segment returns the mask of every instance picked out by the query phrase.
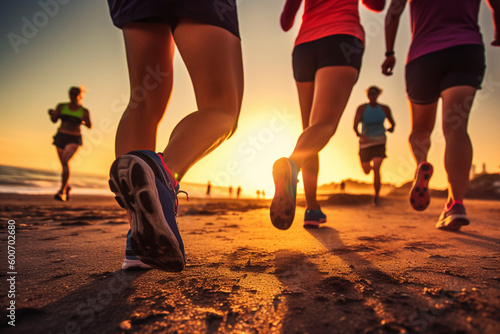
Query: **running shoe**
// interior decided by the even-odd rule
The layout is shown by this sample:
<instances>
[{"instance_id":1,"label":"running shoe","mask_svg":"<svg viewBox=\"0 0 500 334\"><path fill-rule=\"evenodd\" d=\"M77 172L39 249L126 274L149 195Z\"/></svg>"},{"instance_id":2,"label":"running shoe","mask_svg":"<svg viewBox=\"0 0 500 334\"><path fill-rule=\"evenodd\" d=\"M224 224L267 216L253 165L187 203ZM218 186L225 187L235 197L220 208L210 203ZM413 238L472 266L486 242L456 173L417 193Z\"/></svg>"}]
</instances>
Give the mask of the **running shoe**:
<instances>
[{"instance_id":1,"label":"running shoe","mask_svg":"<svg viewBox=\"0 0 500 334\"><path fill-rule=\"evenodd\" d=\"M461 226L465 226L471 224L467 216L466 211L464 205L455 202L449 210L443 210L436 225L436 228L449 231L460 231Z\"/></svg>"},{"instance_id":2,"label":"running shoe","mask_svg":"<svg viewBox=\"0 0 500 334\"><path fill-rule=\"evenodd\" d=\"M294 219L296 203L296 196L297 178L299 169L291 159L287 158L280 158L273 164L273 175L275 186L275 194L270 207L270 215L272 224L277 228L283 230L289 229Z\"/></svg>"},{"instance_id":3,"label":"running shoe","mask_svg":"<svg viewBox=\"0 0 500 334\"><path fill-rule=\"evenodd\" d=\"M183 242L178 229L176 218L178 200L177 196L179 185L165 165L161 156L151 151L143 151L130 152L116 159L111 166L109 185L118 203L127 210L131 218L131 224L130 245L133 252L143 263L165 271L174 271L178 272L183 270L186 262Z\"/></svg>"},{"instance_id":4,"label":"running shoe","mask_svg":"<svg viewBox=\"0 0 500 334\"><path fill-rule=\"evenodd\" d=\"M131 230L129 230L127 234L126 250L125 254L125 258L122 264L122 269L125 270L135 270L146 269L150 269L152 268L148 265L139 260L139 259L134 253L131 248L130 243L130 238Z\"/></svg>"},{"instance_id":5,"label":"running shoe","mask_svg":"<svg viewBox=\"0 0 500 334\"><path fill-rule=\"evenodd\" d=\"M418 211L423 211L427 208L430 203L430 194L428 185L431 177L433 173L433 168L431 164L427 162L423 162L419 164L416 172L415 177L410 194L410 201L413 208Z\"/></svg>"},{"instance_id":6,"label":"running shoe","mask_svg":"<svg viewBox=\"0 0 500 334\"><path fill-rule=\"evenodd\" d=\"M59 192L54 195L54 199L60 201L64 202L66 201L66 197L63 192Z\"/></svg>"},{"instance_id":7,"label":"running shoe","mask_svg":"<svg viewBox=\"0 0 500 334\"><path fill-rule=\"evenodd\" d=\"M304 227L318 227L321 223L325 223L327 220L327 216L322 212L320 206L319 208L319 205L317 210L306 209L304 217Z\"/></svg>"}]
</instances>

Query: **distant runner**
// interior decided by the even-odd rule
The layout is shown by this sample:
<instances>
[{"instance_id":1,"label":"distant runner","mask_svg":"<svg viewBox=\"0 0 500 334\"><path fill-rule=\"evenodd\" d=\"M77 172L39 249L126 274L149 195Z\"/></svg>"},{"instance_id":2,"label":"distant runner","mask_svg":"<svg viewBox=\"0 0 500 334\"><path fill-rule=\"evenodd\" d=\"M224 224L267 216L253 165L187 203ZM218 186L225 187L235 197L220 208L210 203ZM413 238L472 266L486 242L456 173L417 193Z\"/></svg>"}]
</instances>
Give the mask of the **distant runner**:
<instances>
[{"instance_id":1,"label":"distant runner","mask_svg":"<svg viewBox=\"0 0 500 334\"><path fill-rule=\"evenodd\" d=\"M374 173L374 182L373 180L375 194L374 199L374 204L379 206L379 196L381 185L380 169L384 158L386 158L386 137L385 133L386 129L384 124L386 119L390 122L390 127L386 130L391 133L394 131L395 123L389 107L378 103L377 100L382 91L378 86L370 86L367 91L369 102L358 107L354 121L354 130L359 139L359 145L360 147L359 154L362 167L365 174L369 174L372 169ZM362 132L359 134L359 123L362 123Z\"/></svg>"},{"instance_id":2,"label":"distant runner","mask_svg":"<svg viewBox=\"0 0 500 334\"><path fill-rule=\"evenodd\" d=\"M71 188L69 184L70 173L69 162L79 148L82 144L82 138L80 128L82 124L91 129L91 124L89 111L82 106L83 93L81 88L77 87L70 87L69 92L70 103L59 103L55 109L48 110L52 122L55 123L61 118L61 124L56 134L53 138L53 143L56 147L59 159L62 166L62 179L60 191L53 197L58 201L69 201Z\"/></svg>"}]
</instances>

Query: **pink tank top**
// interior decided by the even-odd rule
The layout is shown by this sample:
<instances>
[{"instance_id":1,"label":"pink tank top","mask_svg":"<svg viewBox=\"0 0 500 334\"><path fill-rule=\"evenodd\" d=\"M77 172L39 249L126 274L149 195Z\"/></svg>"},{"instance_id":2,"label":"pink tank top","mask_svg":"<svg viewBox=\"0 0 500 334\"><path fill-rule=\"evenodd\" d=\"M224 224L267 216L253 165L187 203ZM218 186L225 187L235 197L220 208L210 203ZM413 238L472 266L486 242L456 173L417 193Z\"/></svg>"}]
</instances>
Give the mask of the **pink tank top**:
<instances>
[{"instance_id":1,"label":"pink tank top","mask_svg":"<svg viewBox=\"0 0 500 334\"><path fill-rule=\"evenodd\" d=\"M364 31L360 23L358 8L358 0L305 0L304 13L302 17L302 23L297 37L295 41L295 45L319 39L327 36L339 34L346 34L354 36L358 38L364 42Z\"/></svg>"},{"instance_id":2,"label":"pink tank top","mask_svg":"<svg viewBox=\"0 0 500 334\"><path fill-rule=\"evenodd\" d=\"M475 44L482 45L483 43L478 24L477 25L480 0L410 0L410 9L412 36L412 41L407 59L407 63L416 58L429 53L454 46L466 44Z\"/></svg>"}]
</instances>

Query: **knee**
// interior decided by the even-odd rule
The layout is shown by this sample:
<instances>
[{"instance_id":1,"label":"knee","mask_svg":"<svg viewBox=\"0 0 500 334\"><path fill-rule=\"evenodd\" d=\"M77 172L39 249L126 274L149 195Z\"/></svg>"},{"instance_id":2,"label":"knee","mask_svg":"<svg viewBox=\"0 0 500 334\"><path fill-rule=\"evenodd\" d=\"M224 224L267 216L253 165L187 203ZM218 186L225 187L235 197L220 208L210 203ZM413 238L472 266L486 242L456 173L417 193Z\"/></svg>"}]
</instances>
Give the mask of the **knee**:
<instances>
[{"instance_id":1,"label":"knee","mask_svg":"<svg viewBox=\"0 0 500 334\"><path fill-rule=\"evenodd\" d=\"M364 164L362 165L363 171L365 174L369 174L371 170L371 166L368 164Z\"/></svg>"},{"instance_id":2,"label":"knee","mask_svg":"<svg viewBox=\"0 0 500 334\"><path fill-rule=\"evenodd\" d=\"M443 123L442 130L443 128L443 134L446 140L450 138L457 137L461 137L468 136L468 132L466 126L459 125L455 124Z\"/></svg>"},{"instance_id":3,"label":"knee","mask_svg":"<svg viewBox=\"0 0 500 334\"><path fill-rule=\"evenodd\" d=\"M236 132L238 124L238 114L228 113L223 113L218 117L217 121L217 125L221 130L223 133L227 134L227 139L228 139Z\"/></svg>"},{"instance_id":4,"label":"knee","mask_svg":"<svg viewBox=\"0 0 500 334\"><path fill-rule=\"evenodd\" d=\"M422 129L413 129L409 136L409 143L413 146L426 146L430 144L430 141L431 131Z\"/></svg>"},{"instance_id":5,"label":"knee","mask_svg":"<svg viewBox=\"0 0 500 334\"><path fill-rule=\"evenodd\" d=\"M410 142L412 139L425 137L431 135L431 130L424 128L413 128L411 131L409 138L410 138Z\"/></svg>"},{"instance_id":6,"label":"knee","mask_svg":"<svg viewBox=\"0 0 500 334\"><path fill-rule=\"evenodd\" d=\"M337 124L333 124L324 122L325 123L318 123L311 126L310 128L313 128L315 133L321 134L323 137L328 138L332 138L335 133L337 129Z\"/></svg>"},{"instance_id":7,"label":"knee","mask_svg":"<svg viewBox=\"0 0 500 334\"><path fill-rule=\"evenodd\" d=\"M125 119L129 116L133 116L135 121L144 122L148 122L153 121L159 123L164 114L168 104L170 94L168 92L161 96L157 96L156 93L153 97L149 92L146 95L138 97L131 96L127 107L121 119Z\"/></svg>"}]
</instances>

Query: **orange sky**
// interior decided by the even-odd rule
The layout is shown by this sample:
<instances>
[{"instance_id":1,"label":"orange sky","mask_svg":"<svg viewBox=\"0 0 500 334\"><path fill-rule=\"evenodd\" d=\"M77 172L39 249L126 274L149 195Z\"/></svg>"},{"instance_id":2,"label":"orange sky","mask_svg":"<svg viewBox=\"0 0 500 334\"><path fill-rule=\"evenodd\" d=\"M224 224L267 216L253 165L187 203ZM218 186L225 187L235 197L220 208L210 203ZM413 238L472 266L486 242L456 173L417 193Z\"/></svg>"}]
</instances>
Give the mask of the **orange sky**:
<instances>
[{"instance_id":1,"label":"orange sky","mask_svg":"<svg viewBox=\"0 0 500 334\"><path fill-rule=\"evenodd\" d=\"M128 78L121 32L111 24L106 2L70 2L53 9L52 17L45 12L46 21L42 21L44 10L37 1L20 1L10 0L0 4L2 36L12 33L22 36L27 21L39 24L26 41L14 47L7 37L0 41L0 69L2 74L0 84L0 164L55 170L60 169L55 150L51 143L57 127L49 121L47 110L66 100L69 86L84 84L89 89L82 103L90 110L94 126L92 130L83 129L84 145L72 162L73 171L106 175L113 160L114 133L119 119L128 99ZM285 34L278 25L283 1L253 0L239 2L239 14L245 72L245 92L238 131L232 138L190 170L183 180L205 184L209 180L216 185L240 185L246 189L265 189L270 196L273 192L271 170L274 160L291 153L301 130L298 102L291 67L291 51L300 21L299 16L292 30ZM379 101L390 106L397 124L395 134L388 134L387 155L382 170L383 181L399 184L412 178L415 166L407 143L410 126L404 83L404 64L410 36L407 11L401 23L396 50L398 62L393 76L388 78L379 73L384 56L383 21L384 13L372 13L362 7L360 11L367 38L362 70L336 134L320 155L320 184L350 178L371 181L372 176L365 176L359 164L357 139L351 127L357 105L366 102L365 89L374 83L384 89ZM479 92L471 115L469 129L474 145L474 163L480 166L485 162L489 172L498 171L500 163L498 152L500 114L497 109L500 102L500 48L487 47L487 69L483 90ZM190 81L180 57L176 54L174 72L174 88L172 100L158 132L158 150L162 150L174 125L188 113L195 110L195 102ZM438 117L429 159L436 167L431 187L445 188L443 161L444 143ZM479 16L486 45L492 40L491 13L484 2Z\"/></svg>"}]
</instances>

